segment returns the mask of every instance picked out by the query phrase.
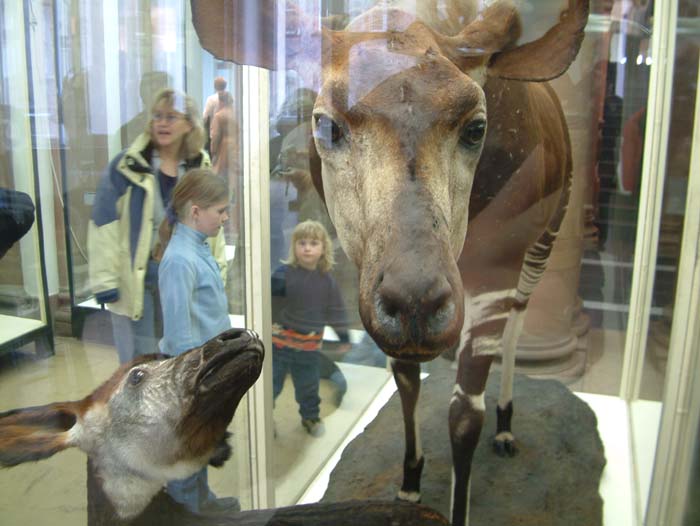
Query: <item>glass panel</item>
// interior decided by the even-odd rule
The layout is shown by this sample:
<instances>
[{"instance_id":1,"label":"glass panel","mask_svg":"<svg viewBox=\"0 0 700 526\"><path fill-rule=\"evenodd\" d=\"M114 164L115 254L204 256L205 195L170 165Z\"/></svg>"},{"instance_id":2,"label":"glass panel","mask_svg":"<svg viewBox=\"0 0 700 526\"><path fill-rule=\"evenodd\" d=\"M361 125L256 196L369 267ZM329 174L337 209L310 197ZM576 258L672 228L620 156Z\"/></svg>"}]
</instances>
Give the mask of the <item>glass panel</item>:
<instances>
[{"instance_id":1,"label":"glass panel","mask_svg":"<svg viewBox=\"0 0 700 526\"><path fill-rule=\"evenodd\" d=\"M42 278L42 257L40 249L39 214L36 208L39 203L35 187L31 137L28 118L30 105L26 79L29 65L26 60L22 35L22 24L14 24L9 21L22 16L22 7L5 2L0 5L2 12L0 23L0 120L2 124L0 132L0 202L2 218L0 241L0 340L0 349L46 326L45 294Z\"/></svg>"},{"instance_id":2,"label":"glass panel","mask_svg":"<svg viewBox=\"0 0 700 526\"><path fill-rule=\"evenodd\" d=\"M389 378L386 356L364 329L362 320L390 322L374 336L391 350L422 337L435 337L462 305L448 304L422 335L416 312L399 321L397 296L420 280L424 286L408 305L440 303L443 283L424 285L423 276L445 262L449 289L468 287L466 321L479 314L478 294L496 293L521 307L519 273L526 248L536 246L540 214L550 219L549 182L531 183L546 170L531 170L529 162L541 163L538 129L520 116L524 108L486 102L490 118L515 123L505 129L489 128L495 138L476 159L485 116L471 128L474 115L452 111L501 89L476 66L472 83L458 68L476 65L461 47L423 84L411 78L421 60L414 50L395 53L385 71L377 66L387 43L363 34L347 51L348 69L319 91L337 55L322 56L320 29L366 29L354 19L375 2L301 0L278 15L277 61L269 83L269 173L244 175L242 167L263 165L243 138L244 70L202 50L193 30L189 2L182 0L58 1L0 2L0 189L24 191L48 216L43 257L37 223L0 260L0 345L24 332L23 323L46 327L45 293L70 295L68 322L77 338L59 337L56 355L40 361L25 348L0 355L0 411L84 397L133 354L178 350L176 309L217 299L234 327L246 326L246 274L271 275L272 347L275 433L272 450L276 506L295 504ZM557 378L586 399L627 407L619 397L628 329L635 254L640 221L655 221L640 202L645 173L664 181L658 249L650 262L656 271L646 349L632 349L642 362L639 398L633 405L632 432L635 478L624 483L632 493L625 517L635 516L632 501L644 504L660 412L683 221L698 60L698 6L680 1L666 169L644 169L645 147L658 131L647 125L652 65L652 27L659 1L591 1L591 14L578 57L565 74L550 83L561 105L571 147L573 178L570 199L545 273L532 294L517 347L516 371L540 378ZM0 506L8 523L85 523L87 517L84 456L73 450L40 462L0 471ZM218 217L229 215L217 242L210 239L205 262L226 263L224 289L213 265L209 284L217 292L180 301L168 299L192 287L164 269L160 229L176 178L190 168L206 165L203 146L231 194L206 207L187 199L169 247L216 231ZM269 436L249 444L248 410L261 410L260 400L240 406L232 424L234 455L221 470L209 470L209 486L218 497L236 497L244 509L254 502L250 456ZM270 269L244 268L253 247L245 245L245 224L259 219L245 214L244 190L265 187L255 177L270 177ZM538 38L560 19L563 0L522 3L522 42ZM446 2L401 2L453 36L467 21L451 16ZM322 183L317 148L334 149L366 123L376 126L354 145L353 157L326 156ZM395 14L363 20L374 33L408 27L414 13L394 19ZM391 266L412 267L415 272L380 300L378 290ZM439 184L456 165L475 180L454 179L464 194L452 203L443 197L455 188ZM506 178L477 171L477 162L510 162ZM461 234L445 234L447 220L470 222L464 252ZM459 151L446 161L418 162L425 151ZM485 355L498 354L503 334L480 340ZM183 136L193 137L202 125L202 137L189 152L179 147ZM488 320L503 329L510 310L498 304L500 318ZM365 163L366 180L348 179L358 163ZM317 190L335 193L329 201L333 222ZM420 185L431 169L438 173L436 186ZM406 175L392 187L388 166ZM416 210L429 212L427 221L410 223ZM155 99L166 86L177 91L170 99ZM451 325L455 339L476 337ZM436 360L421 367L429 375L443 362ZM325 51L346 51L339 37ZM442 232L439 242L422 244L434 231ZM564 150L568 148L561 129L554 141ZM368 262L361 279L355 265ZM272 24L256 36L273 34ZM418 55L434 56L432 46Z\"/></svg>"},{"instance_id":3,"label":"glass panel","mask_svg":"<svg viewBox=\"0 0 700 526\"><path fill-rule=\"evenodd\" d=\"M572 147L573 179L568 207L545 272L530 299L522 333L518 345L516 370L536 377L560 379L576 392L615 397L598 399L619 402L632 287L637 239L642 169L646 131L646 110L650 95L654 2L592 2L589 23L578 57L564 75L550 82L562 105ZM318 218L314 202L306 194L308 149L311 111L318 111L316 143L327 141L327 149L355 148L324 176L324 190L339 192L332 206L345 207L341 200L354 198L332 186L351 172L359 195L366 185L376 185L376 192L357 206L334 212L344 224L345 235L357 235L365 248L387 251L387 245L371 245L367 216L380 201L390 202L395 192L408 191L405 185L388 189L374 180L392 177L381 168L394 160L388 144L385 155L373 157L372 170L378 173L370 182L354 168L356 163L369 162L358 152L371 152L370 146L355 137L363 122L382 121L381 130L365 141L407 134L401 145L409 153L414 146L410 126L424 125L420 132L427 134L435 114L425 111L406 124L391 109L398 95L383 87L395 82L404 103L425 93L410 93L413 86L406 72L416 65L410 51L392 56L392 71L374 65L383 55L359 35L351 47L339 37L328 45L338 53L324 55L320 69L317 64L321 51L310 38L299 53L297 38L322 26L338 30L367 7L365 2L303 2L300 11L287 9L287 74L273 77L270 106L278 110L271 118L273 133L271 149L272 186L271 250L273 266L289 249L293 229L305 216ZM683 210L683 178L688 164L675 151L689 151L685 138L669 154L655 296L651 310L653 331L673 299L674 265L668 260L669 244L680 231L678 216ZM470 202L468 239L496 239L494 232L476 228L488 203L477 200L497 202L501 186L487 179L474 181ZM553 0L521 11L524 42L539 37L558 20L563 3ZM644 364L641 397L656 400L648 409L652 419L658 421L664 373L650 361ZM499 269L493 264L484 266L481 273L462 270L462 279L473 278L472 289L494 287ZM392 16L379 14L364 26L355 24L351 30L367 29L379 33L391 28ZM693 65L678 79L673 97L695 92ZM427 14L434 4L417 2L407 10ZM480 251L474 250L463 264L477 268ZM651 460L655 444L639 444L644 457ZM398 230L398 220L393 209L383 220ZM683 135L682 126L674 117L671 132ZM449 26L448 19L438 4L436 17ZM655 427L641 424L648 437L655 437ZM632 499L624 504L623 515L632 513ZM345 297L353 298L351 287L341 288ZM635 484L649 475L647 471L636 479L626 483ZM384 104L369 99L382 93ZM338 234L346 248L352 241ZM341 63L344 71L328 73ZM413 13L398 25L409 24ZM322 156L325 171L331 162ZM348 298L346 308L358 305ZM407 112L419 107L406 103ZM326 89L319 99L318 89Z\"/></svg>"},{"instance_id":4,"label":"glass panel","mask_svg":"<svg viewBox=\"0 0 700 526\"><path fill-rule=\"evenodd\" d=\"M691 526L700 523L700 439L700 429L697 429L696 436L692 465L690 472L690 481L686 498L686 507L683 526Z\"/></svg>"},{"instance_id":5,"label":"glass panel","mask_svg":"<svg viewBox=\"0 0 700 526\"><path fill-rule=\"evenodd\" d=\"M601 8L590 19L581 53L568 73L553 83L561 97L572 137L575 168L586 180L583 196L583 207L581 276L578 289L584 311L576 313L574 325L587 352L584 375L572 385L575 390L616 396L620 392L623 355L628 319L637 226L643 134L630 135L630 129L643 123L649 92L649 80L651 25L651 6L614 3L613 7ZM579 96L582 88L589 94L589 101ZM580 81L575 76L583 74Z\"/></svg>"},{"instance_id":6,"label":"glass panel","mask_svg":"<svg viewBox=\"0 0 700 526\"><path fill-rule=\"evenodd\" d=\"M653 457L647 453L652 450L648 440L658 434L658 416L661 410L658 403L662 398L667 382L677 382L678 378L668 377L667 368L669 353L682 351L670 348L671 327L673 323L677 290L685 284L678 282L678 272L681 253L681 242L686 214L686 203L692 150L697 141L693 134L694 119L696 110L700 29L700 11L695 3L679 2L673 73L670 125L663 197L652 311L649 327L638 400L632 403L632 414L635 432L634 443L642 446L635 451L640 480L640 494L645 503L649 492ZM697 511L694 507L697 493L697 458L696 454L687 495L688 509L687 524L692 524ZM677 323L676 330L684 332L688 329Z\"/></svg>"},{"instance_id":7,"label":"glass panel","mask_svg":"<svg viewBox=\"0 0 700 526\"><path fill-rule=\"evenodd\" d=\"M245 327L244 245L240 136L237 129L240 107L238 67L218 62L202 50L193 34L187 1L177 0L127 0L111 2L41 0L29 3L0 1L0 119L0 188L24 191L34 200L34 162L37 166L43 212L51 204L49 239L47 269L52 295L58 293L58 268L72 299L64 315L76 337L59 337L55 356L38 361L27 347L0 355L0 411L83 398L107 379L130 356L165 351L174 355L199 345L228 326ZM50 515L52 524L84 524L109 510L104 500L87 501L85 458L76 448L43 461L0 470L0 506L5 524L43 524ZM169 216L167 206L175 185L190 169L208 166L210 145L202 125L202 112L215 76L224 76L233 99L217 108L216 150L212 150L214 175L208 174L190 197L198 212L183 205L169 246L179 246L188 224L194 241L209 244L203 253L199 245L176 252L196 257L197 280L190 284L176 277L175 271L157 273L161 222ZM36 224L0 261L0 350L7 330L21 328L17 320L45 325ZM195 488L204 503L227 509L252 506L248 406L244 399L228 429L234 453L221 469L208 468L208 494ZM177 440L147 435L147 445L164 451ZM174 95L154 107L156 97L164 87L176 90ZM190 322L193 328L190 339L171 336ZM144 451L131 452L117 464L129 464ZM180 317L179 307L193 307L191 317ZM182 407L174 391L167 408ZM208 319L207 308L216 300L215 318ZM177 300L163 301L168 286ZM220 218L230 216L219 233ZM169 347L159 345L165 332ZM191 71L203 72L194 83ZM213 197L202 190L207 184ZM149 321L149 298L153 314Z\"/></svg>"},{"instance_id":8,"label":"glass panel","mask_svg":"<svg viewBox=\"0 0 700 526\"><path fill-rule=\"evenodd\" d=\"M390 377L386 357L365 331L359 318L357 269L344 252L323 201L315 189L311 178L309 149L312 110L316 95L296 73L290 72L271 75L270 204L270 252L272 279L273 363L273 382L275 437L274 447L275 503L279 506L295 503Z\"/></svg>"},{"instance_id":9,"label":"glass panel","mask_svg":"<svg viewBox=\"0 0 700 526\"><path fill-rule=\"evenodd\" d=\"M668 141L668 156L664 189L656 275L653 304L654 308L649 330L648 342L645 357L646 364L641 384L640 398L647 400L660 400L662 396L674 302L677 283L677 270L680 253L680 244L683 226L693 135L693 119L697 93L698 61L698 41L700 31L697 7L681 3L679 10L678 32L675 51L670 137L674 138Z\"/></svg>"}]
</instances>

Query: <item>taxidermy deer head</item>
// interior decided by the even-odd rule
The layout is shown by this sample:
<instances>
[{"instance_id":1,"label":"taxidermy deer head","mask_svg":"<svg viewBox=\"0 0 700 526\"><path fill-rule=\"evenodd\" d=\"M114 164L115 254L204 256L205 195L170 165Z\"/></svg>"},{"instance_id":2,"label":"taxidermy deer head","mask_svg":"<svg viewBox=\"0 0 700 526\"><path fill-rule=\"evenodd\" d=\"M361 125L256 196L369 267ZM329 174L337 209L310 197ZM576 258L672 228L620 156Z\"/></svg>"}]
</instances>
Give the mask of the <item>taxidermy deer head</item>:
<instances>
[{"instance_id":1,"label":"taxidermy deer head","mask_svg":"<svg viewBox=\"0 0 700 526\"><path fill-rule=\"evenodd\" d=\"M120 367L111 378L82 400L54 403L43 406L11 410L0 414L0 466L7 467L47 458L69 447L77 447L86 453L94 464L102 489L120 518L128 519L139 515L167 481L188 477L208 464L221 465L230 455L226 430L242 397L260 375L264 354L263 344L252 331L233 329L225 332L203 345L174 358L157 354L142 356Z\"/></svg>"}]
</instances>

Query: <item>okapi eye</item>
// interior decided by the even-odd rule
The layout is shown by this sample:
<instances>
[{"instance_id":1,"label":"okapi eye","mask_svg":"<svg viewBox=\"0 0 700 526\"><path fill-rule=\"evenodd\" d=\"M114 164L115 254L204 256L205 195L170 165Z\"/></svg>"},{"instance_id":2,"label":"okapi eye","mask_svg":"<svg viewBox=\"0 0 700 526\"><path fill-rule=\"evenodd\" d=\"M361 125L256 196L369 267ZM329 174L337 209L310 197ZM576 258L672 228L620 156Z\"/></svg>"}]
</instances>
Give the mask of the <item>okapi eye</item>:
<instances>
[{"instance_id":1,"label":"okapi eye","mask_svg":"<svg viewBox=\"0 0 700 526\"><path fill-rule=\"evenodd\" d=\"M146 374L142 369L134 369L129 373L128 381L130 385L137 385L145 378Z\"/></svg>"},{"instance_id":2,"label":"okapi eye","mask_svg":"<svg viewBox=\"0 0 700 526\"><path fill-rule=\"evenodd\" d=\"M484 137L486 129L486 120L474 120L476 121L469 122L463 129L460 135L460 143L467 148L474 148L480 145Z\"/></svg>"},{"instance_id":3,"label":"okapi eye","mask_svg":"<svg viewBox=\"0 0 700 526\"><path fill-rule=\"evenodd\" d=\"M345 133L342 126L328 116L323 114L318 114L314 116L315 125L314 136L325 148L331 148L339 144L345 136Z\"/></svg>"}]
</instances>

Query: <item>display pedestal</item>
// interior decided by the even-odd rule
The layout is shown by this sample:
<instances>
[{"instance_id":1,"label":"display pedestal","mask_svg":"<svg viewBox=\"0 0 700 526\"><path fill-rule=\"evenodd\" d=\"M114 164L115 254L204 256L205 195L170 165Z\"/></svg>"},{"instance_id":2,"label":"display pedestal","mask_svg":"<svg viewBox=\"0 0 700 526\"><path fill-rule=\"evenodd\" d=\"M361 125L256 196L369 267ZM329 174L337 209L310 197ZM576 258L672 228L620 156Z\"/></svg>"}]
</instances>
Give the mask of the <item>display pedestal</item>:
<instances>
[{"instance_id":1,"label":"display pedestal","mask_svg":"<svg viewBox=\"0 0 700 526\"><path fill-rule=\"evenodd\" d=\"M495 403L500 375L492 373L487 386L487 416L479 445L475 453L471 484L470 521L473 526L512 526L525 524L583 526L598 526L602 524L602 501L598 489L605 462L602 443L597 432L595 415L587 405L556 380L531 380L524 376L516 375L513 426L519 452L514 458L499 458L491 450L491 440L495 432ZM403 425L398 394L394 395L363 433L349 444L332 474L323 502L363 498L394 499L401 483L404 448ZM449 516L452 464L447 422L448 404L454 384L454 373L442 359L430 363L431 375L422 382L419 417L425 464L421 486L423 503Z\"/></svg>"},{"instance_id":2,"label":"display pedestal","mask_svg":"<svg viewBox=\"0 0 700 526\"><path fill-rule=\"evenodd\" d=\"M13 350L33 342L35 343L37 356L46 357L54 354L53 336L50 329L47 324L39 320L4 315L0 313L0 351Z\"/></svg>"}]
</instances>

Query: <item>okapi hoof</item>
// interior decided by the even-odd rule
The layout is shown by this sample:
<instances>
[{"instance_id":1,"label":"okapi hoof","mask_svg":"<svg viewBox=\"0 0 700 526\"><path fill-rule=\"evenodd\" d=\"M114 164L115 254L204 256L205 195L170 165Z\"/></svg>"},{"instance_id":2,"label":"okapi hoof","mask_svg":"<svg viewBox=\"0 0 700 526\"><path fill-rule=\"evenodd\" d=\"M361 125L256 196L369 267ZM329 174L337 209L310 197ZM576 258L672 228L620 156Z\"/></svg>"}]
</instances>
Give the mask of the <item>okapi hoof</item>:
<instances>
[{"instance_id":1,"label":"okapi hoof","mask_svg":"<svg viewBox=\"0 0 700 526\"><path fill-rule=\"evenodd\" d=\"M426 457L422 456L418 461L406 458L404 460L404 476L401 488L397 495L397 500L415 503L421 503L420 482L421 476Z\"/></svg>"},{"instance_id":2,"label":"okapi hoof","mask_svg":"<svg viewBox=\"0 0 700 526\"><path fill-rule=\"evenodd\" d=\"M512 434L508 432L502 432L495 436L492 443L493 448L497 455L501 457L514 457L517 452L517 448L515 444L515 440Z\"/></svg>"},{"instance_id":3,"label":"okapi hoof","mask_svg":"<svg viewBox=\"0 0 700 526\"><path fill-rule=\"evenodd\" d=\"M422 498L420 493L414 492L407 492L400 490L394 500L396 501L400 501L414 503L421 503Z\"/></svg>"}]
</instances>

